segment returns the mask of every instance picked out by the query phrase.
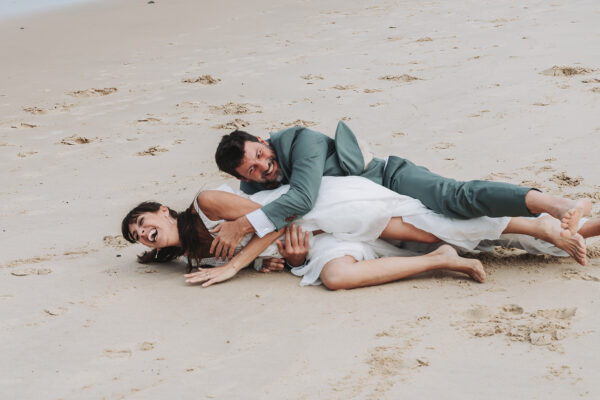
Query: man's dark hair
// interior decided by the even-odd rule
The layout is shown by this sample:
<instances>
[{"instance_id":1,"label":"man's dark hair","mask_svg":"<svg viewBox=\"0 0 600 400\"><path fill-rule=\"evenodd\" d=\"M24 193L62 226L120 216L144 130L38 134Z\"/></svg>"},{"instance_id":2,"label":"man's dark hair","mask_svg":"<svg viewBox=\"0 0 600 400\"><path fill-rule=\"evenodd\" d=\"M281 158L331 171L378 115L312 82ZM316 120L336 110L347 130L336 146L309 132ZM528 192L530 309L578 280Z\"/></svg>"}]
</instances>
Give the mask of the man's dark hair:
<instances>
[{"instance_id":1,"label":"man's dark hair","mask_svg":"<svg viewBox=\"0 0 600 400\"><path fill-rule=\"evenodd\" d=\"M223 136L217 148L215 155L215 159L218 166L221 171L228 173L239 179L244 178L236 172L236 168L241 165L244 155L244 147L246 141L253 142L259 142L258 138L244 131L236 130L227 135Z\"/></svg>"}]
</instances>

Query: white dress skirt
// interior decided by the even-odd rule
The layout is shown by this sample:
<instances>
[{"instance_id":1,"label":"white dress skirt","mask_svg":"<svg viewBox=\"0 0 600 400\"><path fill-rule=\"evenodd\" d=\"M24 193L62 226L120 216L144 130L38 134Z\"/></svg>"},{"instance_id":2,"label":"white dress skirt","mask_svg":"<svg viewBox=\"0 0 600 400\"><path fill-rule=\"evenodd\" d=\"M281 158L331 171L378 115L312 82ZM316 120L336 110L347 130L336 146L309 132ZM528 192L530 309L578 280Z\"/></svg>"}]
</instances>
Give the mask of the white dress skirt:
<instances>
[{"instance_id":1,"label":"white dress skirt","mask_svg":"<svg viewBox=\"0 0 600 400\"><path fill-rule=\"evenodd\" d=\"M320 285L319 275L325 264L335 258L350 255L358 261L382 257L414 255L418 253L397 247L383 240L378 239L392 217L402 217L403 221L432 234L449 244L466 251L475 251L480 242L491 244L500 239L503 231L510 221L510 217L495 218L481 217L467 220L455 219L437 213L427 208L418 200L394 192L365 178L354 176L347 177L323 177L317 199L312 210L294 223L301 226L304 231L322 230L327 233L311 236L308 261L305 265L292 269L292 273L303 277L301 285ZM237 194L263 205L270 203L289 190L289 185L283 185L276 189L263 191L250 195L234 191L228 186L224 185L216 189ZM549 243L534 239L526 241L529 247L541 254L568 255ZM195 208L207 228L211 229L222 221L212 221L200 210L196 201L194 201ZM276 245L272 244L259 256L264 257L280 257ZM247 234L236 251L248 243L253 234ZM215 265L222 264L213 259L205 259L201 263ZM519 243L521 239L530 238L522 235L514 235L513 242Z\"/></svg>"}]
</instances>

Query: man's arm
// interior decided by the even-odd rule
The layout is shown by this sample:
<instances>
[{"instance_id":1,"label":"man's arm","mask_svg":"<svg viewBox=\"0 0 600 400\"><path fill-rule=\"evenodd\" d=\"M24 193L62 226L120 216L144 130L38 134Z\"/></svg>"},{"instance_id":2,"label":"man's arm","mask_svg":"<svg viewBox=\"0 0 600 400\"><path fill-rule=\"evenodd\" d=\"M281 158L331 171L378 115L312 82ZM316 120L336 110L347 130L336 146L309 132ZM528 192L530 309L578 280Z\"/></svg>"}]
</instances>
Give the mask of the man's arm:
<instances>
[{"instance_id":1,"label":"man's arm","mask_svg":"<svg viewBox=\"0 0 600 400\"><path fill-rule=\"evenodd\" d=\"M264 206L260 209L273 224L275 229L280 229L293 220L301 217L311 210L317 198L323 173L328 150L328 141L332 140L320 133L306 129L302 129L297 134L290 151L291 172L289 180L290 187L289 191L271 203Z\"/></svg>"},{"instance_id":2,"label":"man's arm","mask_svg":"<svg viewBox=\"0 0 600 400\"><path fill-rule=\"evenodd\" d=\"M294 134L295 136L290 149L291 172L289 181L290 187L289 191L278 199L258 210L230 222L225 222L219 226L218 235L213 243L212 250L219 248L221 252L215 252L215 257L222 258L231 257L241 238L240 233L254 232L261 237L273 231L283 228L288 222L301 217L312 209L317 197L330 144L333 146L333 141L322 133L303 128ZM253 186L242 184L243 191L252 190Z\"/></svg>"}]
</instances>

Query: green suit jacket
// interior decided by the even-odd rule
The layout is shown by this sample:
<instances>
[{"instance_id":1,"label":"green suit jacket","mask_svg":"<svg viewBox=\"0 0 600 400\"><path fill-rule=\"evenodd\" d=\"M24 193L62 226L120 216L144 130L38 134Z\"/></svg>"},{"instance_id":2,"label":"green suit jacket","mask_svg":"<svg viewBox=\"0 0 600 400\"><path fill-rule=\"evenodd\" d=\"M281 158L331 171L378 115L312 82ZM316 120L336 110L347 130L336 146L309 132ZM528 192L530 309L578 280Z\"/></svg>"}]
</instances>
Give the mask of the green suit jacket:
<instances>
[{"instance_id":1,"label":"green suit jacket","mask_svg":"<svg viewBox=\"0 0 600 400\"><path fill-rule=\"evenodd\" d=\"M312 209L317 197L322 177L327 176L336 176L359 175L370 179L379 184L382 183L385 161L378 159L373 159L366 168L364 158L355 136L345 123L340 121L337 127L334 139L315 131L298 126L273 133L268 141L275 151L279 165L283 174L283 184L290 184L290 190L275 201L263 207L262 210L273 223L278 230L293 220L301 217ZM242 181L240 185L241 190L248 194L267 189L264 185L252 182Z\"/></svg>"}]
</instances>

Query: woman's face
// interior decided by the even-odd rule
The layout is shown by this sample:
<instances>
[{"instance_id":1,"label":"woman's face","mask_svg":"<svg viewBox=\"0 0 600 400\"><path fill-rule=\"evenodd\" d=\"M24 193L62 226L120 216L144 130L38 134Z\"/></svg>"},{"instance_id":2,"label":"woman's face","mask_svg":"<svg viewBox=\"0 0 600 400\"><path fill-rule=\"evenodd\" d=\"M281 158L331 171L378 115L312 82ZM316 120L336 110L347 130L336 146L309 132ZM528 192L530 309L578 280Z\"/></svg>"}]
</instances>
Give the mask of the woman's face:
<instances>
[{"instance_id":1,"label":"woman's face","mask_svg":"<svg viewBox=\"0 0 600 400\"><path fill-rule=\"evenodd\" d=\"M177 221L170 215L167 207L162 205L157 212L147 212L139 215L134 223L129 224L129 230L135 240L142 244L152 248L162 248L170 246L180 246L179 235L177 228Z\"/></svg>"}]
</instances>

